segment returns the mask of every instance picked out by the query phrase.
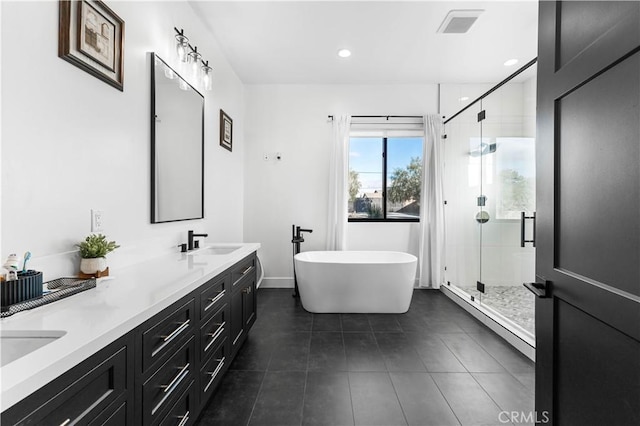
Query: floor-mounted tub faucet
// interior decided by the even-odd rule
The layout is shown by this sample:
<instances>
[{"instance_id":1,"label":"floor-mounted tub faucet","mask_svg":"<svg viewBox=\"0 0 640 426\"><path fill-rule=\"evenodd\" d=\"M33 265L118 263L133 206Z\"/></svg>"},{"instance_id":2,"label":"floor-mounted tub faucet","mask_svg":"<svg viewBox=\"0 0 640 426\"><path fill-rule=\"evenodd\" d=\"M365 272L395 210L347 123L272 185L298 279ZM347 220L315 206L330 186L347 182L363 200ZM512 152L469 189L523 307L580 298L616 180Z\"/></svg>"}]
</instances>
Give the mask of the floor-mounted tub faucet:
<instances>
[{"instance_id":1,"label":"floor-mounted tub faucet","mask_svg":"<svg viewBox=\"0 0 640 426\"><path fill-rule=\"evenodd\" d=\"M314 231L310 229L303 229L299 226L292 225L292 242L295 246L295 251L294 255L300 252L300 243L304 242L305 241L302 235L303 232L310 233Z\"/></svg>"},{"instance_id":2,"label":"floor-mounted tub faucet","mask_svg":"<svg viewBox=\"0 0 640 426\"><path fill-rule=\"evenodd\" d=\"M294 246L294 251L293 256L295 257L296 254L300 253L300 244L305 241L302 235L303 232L310 233L314 231L311 229L303 229L299 226L292 225L292 242ZM299 297L298 287L297 280L295 272L295 260L294 263L294 292L293 297Z\"/></svg>"},{"instance_id":3,"label":"floor-mounted tub faucet","mask_svg":"<svg viewBox=\"0 0 640 426\"><path fill-rule=\"evenodd\" d=\"M188 251L190 251L194 249L194 238L197 237L208 237L208 234L195 234L193 230L189 230L188 233L188 238L187 247Z\"/></svg>"}]
</instances>

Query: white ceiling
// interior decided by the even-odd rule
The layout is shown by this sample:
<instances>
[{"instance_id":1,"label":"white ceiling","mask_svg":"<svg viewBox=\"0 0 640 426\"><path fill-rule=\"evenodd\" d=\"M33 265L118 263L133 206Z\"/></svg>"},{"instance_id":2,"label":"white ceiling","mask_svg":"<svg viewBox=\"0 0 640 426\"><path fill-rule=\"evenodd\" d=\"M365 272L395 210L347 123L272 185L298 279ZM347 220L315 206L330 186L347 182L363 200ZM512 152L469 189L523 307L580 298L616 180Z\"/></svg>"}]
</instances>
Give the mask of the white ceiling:
<instances>
[{"instance_id":1,"label":"white ceiling","mask_svg":"<svg viewBox=\"0 0 640 426\"><path fill-rule=\"evenodd\" d=\"M245 84L298 84L477 83L498 82L537 55L537 1L519 0L507 1L213 1L190 0L193 8L215 35L232 67ZM484 9L483 13L466 34L437 34L437 29L451 9ZM350 58L342 59L337 56L337 50L347 47L354 53ZM502 63L511 58L520 59L517 65L507 68Z\"/></svg>"}]
</instances>

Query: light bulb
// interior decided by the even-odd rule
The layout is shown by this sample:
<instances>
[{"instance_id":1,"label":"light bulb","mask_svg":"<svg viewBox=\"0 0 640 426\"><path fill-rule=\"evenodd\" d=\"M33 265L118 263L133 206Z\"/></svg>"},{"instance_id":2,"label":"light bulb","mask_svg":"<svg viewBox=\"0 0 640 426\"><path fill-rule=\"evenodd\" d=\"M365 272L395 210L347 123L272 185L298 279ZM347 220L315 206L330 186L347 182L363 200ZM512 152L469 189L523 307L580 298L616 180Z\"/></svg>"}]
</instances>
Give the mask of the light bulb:
<instances>
[{"instance_id":1,"label":"light bulb","mask_svg":"<svg viewBox=\"0 0 640 426\"><path fill-rule=\"evenodd\" d=\"M202 71L202 81L204 90L209 91L213 90L212 89L213 72L212 68L208 66L208 61L203 64L203 65L201 69Z\"/></svg>"},{"instance_id":2,"label":"light bulb","mask_svg":"<svg viewBox=\"0 0 640 426\"><path fill-rule=\"evenodd\" d=\"M187 82L181 79L179 79L179 88L182 90L186 91L190 90L190 87Z\"/></svg>"},{"instance_id":3,"label":"light bulb","mask_svg":"<svg viewBox=\"0 0 640 426\"><path fill-rule=\"evenodd\" d=\"M188 44L189 40L185 35L179 34L175 36L176 38L176 51L178 58L181 62L187 62L187 58Z\"/></svg>"},{"instance_id":4,"label":"light bulb","mask_svg":"<svg viewBox=\"0 0 640 426\"><path fill-rule=\"evenodd\" d=\"M190 67L191 73L194 79L197 79L200 68L200 63L202 56L197 50L197 45L188 55L188 62Z\"/></svg>"},{"instance_id":5,"label":"light bulb","mask_svg":"<svg viewBox=\"0 0 640 426\"><path fill-rule=\"evenodd\" d=\"M167 66L165 66L164 71L165 77L169 79L173 79L175 78L175 74L173 70Z\"/></svg>"}]
</instances>

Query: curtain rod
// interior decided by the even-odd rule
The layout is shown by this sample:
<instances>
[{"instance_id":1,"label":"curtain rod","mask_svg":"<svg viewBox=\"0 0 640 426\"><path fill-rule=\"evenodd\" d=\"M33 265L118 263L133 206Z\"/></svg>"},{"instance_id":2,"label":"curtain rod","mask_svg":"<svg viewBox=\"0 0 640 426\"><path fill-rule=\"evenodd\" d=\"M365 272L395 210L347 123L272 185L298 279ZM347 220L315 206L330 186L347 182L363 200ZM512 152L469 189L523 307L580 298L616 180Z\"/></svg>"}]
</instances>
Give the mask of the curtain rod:
<instances>
[{"instance_id":1,"label":"curtain rod","mask_svg":"<svg viewBox=\"0 0 640 426\"><path fill-rule=\"evenodd\" d=\"M387 120L390 118L423 118L423 116L418 116L412 115L414 116L394 115L353 115L352 118L386 118ZM332 120L334 119L334 115L328 115L328 119Z\"/></svg>"}]
</instances>

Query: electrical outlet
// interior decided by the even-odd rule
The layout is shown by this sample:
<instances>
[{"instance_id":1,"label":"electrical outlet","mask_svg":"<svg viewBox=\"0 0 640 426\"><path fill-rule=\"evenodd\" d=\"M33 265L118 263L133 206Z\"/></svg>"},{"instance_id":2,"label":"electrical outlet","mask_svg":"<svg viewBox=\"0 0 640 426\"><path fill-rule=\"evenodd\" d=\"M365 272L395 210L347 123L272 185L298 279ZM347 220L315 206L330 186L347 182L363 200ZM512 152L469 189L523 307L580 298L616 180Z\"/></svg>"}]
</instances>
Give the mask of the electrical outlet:
<instances>
[{"instance_id":1,"label":"electrical outlet","mask_svg":"<svg viewBox=\"0 0 640 426\"><path fill-rule=\"evenodd\" d=\"M102 210L98 210L92 209L91 212L91 232L102 232L103 230L103 212Z\"/></svg>"}]
</instances>

